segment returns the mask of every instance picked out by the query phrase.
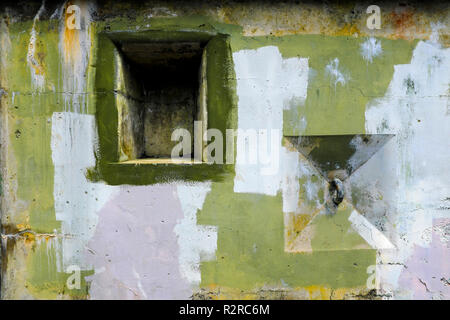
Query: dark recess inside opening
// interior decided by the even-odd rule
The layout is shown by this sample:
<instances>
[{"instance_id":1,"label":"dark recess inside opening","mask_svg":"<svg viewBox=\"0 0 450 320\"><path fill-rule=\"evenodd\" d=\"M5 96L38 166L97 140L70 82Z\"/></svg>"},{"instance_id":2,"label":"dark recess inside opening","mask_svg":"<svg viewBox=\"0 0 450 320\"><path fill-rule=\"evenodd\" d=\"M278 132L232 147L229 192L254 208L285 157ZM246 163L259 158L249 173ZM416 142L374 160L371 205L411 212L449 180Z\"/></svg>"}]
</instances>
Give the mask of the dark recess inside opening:
<instances>
[{"instance_id":1,"label":"dark recess inside opening","mask_svg":"<svg viewBox=\"0 0 450 320\"><path fill-rule=\"evenodd\" d=\"M140 122L139 136L133 140L140 144L137 159L150 158L170 158L172 149L178 142L171 140L172 132L178 128L187 129L191 135L191 146L193 151L194 123L198 114L198 97L200 82L200 73L203 49L206 43L196 42L153 42L135 43L123 42L117 45L131 74L138 86L139 94L142 98L139 102L140 111L137 116L141 119L132 120Z\"/></svg>"}]
</instances>

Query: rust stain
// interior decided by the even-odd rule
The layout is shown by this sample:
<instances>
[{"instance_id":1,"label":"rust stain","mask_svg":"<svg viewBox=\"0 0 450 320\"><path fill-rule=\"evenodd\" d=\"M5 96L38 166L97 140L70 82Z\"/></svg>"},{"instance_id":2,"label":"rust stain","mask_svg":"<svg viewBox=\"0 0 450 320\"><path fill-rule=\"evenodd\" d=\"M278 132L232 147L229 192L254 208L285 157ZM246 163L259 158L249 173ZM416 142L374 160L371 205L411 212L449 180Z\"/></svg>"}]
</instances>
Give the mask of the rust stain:
<instances>
[{"instance_id":1,"label":"rust stain","mask_svg":"<svg viewBox=\"0 0 450 320\"><path fill-rule=\"evenodd\" d=\"M63 45L64 57L66 62L70 62L76 59L80 54L79 30L75 29L69 29L67 26L67 20L72 14L67 14L67 8L74 3L67 2L64 9L64 26L63 41Z\"/></svg>"},{"instance_id":2,"label":"rust stain","mask_svg":"<svg viewBox=\"0 0 450 320\"><path fill-rule=\"evenodd\" d=\"M408 9L403 9L405 10L391 12L389 16L389 20L392 24L394 29L394 35L402 39L407 39L409 34L414 31L416 23L415 19L415 14L412 10Z\"/></svg>"}]
</instances>

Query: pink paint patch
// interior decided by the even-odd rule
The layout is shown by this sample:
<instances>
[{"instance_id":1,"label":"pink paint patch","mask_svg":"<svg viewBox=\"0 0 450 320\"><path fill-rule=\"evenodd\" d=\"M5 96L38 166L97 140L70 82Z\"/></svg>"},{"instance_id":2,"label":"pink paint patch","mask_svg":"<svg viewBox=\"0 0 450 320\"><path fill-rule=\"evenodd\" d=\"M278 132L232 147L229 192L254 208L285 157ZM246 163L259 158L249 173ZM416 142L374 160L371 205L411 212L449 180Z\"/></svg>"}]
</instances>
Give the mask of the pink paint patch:
<instances>
[{"instance_id":1,"label":"pink paint patch","mask_svg":"<svg viewBox=\"0 0 450 320\"><path fill-rule=\"evenodd\" d=\"M170 185L156 186L123 186L117 196L108 202L99 213L99 219L95 233L88 245L86 256L88 261L94 266L96 273L87 279L91 281L90 294L91 299L187 299L192 293L190 288L186 281L181 278L179 271L177 238L173 230L178 220L183 218L182 210L176 194L176 187Z\"/></svg>"},{"instance_id":2,"label":"pink paint patch","mask_svg":"<svg viewBox=\"0 0 450 320\"><path fill-rule=\"evenodd\" d=\"M406 267L400 277L399 282L400 287L405 290L412 290L414 294L414 299L450 299L450 244L448 240L450 225L450 219L437 219L433 221L432 236L432 241L429 248L425 248L416 246L412 255L406 264Z\"/></svg>"}]
</instances>

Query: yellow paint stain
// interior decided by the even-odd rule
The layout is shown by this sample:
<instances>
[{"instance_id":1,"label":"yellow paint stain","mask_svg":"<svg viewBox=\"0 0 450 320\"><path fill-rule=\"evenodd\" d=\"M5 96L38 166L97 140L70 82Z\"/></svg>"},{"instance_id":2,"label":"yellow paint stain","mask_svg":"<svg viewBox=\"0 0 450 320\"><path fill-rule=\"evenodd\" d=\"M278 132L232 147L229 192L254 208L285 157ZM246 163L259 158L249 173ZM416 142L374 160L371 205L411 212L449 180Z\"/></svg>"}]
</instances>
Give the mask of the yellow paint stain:
<instances>
[{"instance_id":1,"label":"yellow paint stain","mask_svg":"<svg viewBox=\"0 0 450 320\"><path fill-rule=\"evenodd\" d=\"M322 286L312 285L314 286L309 286L304 288L308 293L311 300L337 300L356 299L360 299L365 296L369 293L369 289L364 287L348 288L330 288ZM300 290L303 288L296 288L296 290Z\"/></svg>"},{"instance_id":2,"label":"yellow paint stain","mask_svg":"<svg viewBox=\"0 0 450 320\"><path fill-rule=\"evenodd\" d=\"M70 63L76 60L80 56L80 52L81 48L80 49L79 33L80 31L76 29L69 29L67 25L67 19L74 13L68 14L67 9L72 3L67 1L64 11L64 29L62 45L63 46L64 58L66 63Z\"/></svg>"},{"instance_id":3,"label":"yellow paint stain","mask_svg":"<svg viewBox=\"0 0 450 320\"><path fill-rule=\"evenodd\" d=\"M31 232L26 232L22 233L22 235L24 238L26 244L31 244L35 242L36 238L35 234Z\"/></svg>"},{"instance_id":4,"label":"yellow paint stain","mask_svg":"<svg viewBox=\"0 0 450 320\"><path fill-rule=\"evenodd\" d=\"M308 224L311 220L312 216L309 214L291 214L293 213L289 214L289 223L287 229L287 235L289 239L293 237L295 238Z\"/></svg>"},{"instance_id":5,"label":"yellow paint stain","mask_svg":"<svg viewBox=\"0 0 450 320\"><path fill-rule=\"evenodd\" d=\"M287 222L285 226L285 249L287 252L296 251L295 248L299 238L302 238L302 234L303 230L307 227L312 220L319 212L323 210L323 206L316 209L311 213L306 214L302 214L288 213Z\"/></svg>"},{"instance_id":6,"label":"yellow paint stain","mask_svg":"<svg viewBox=\"0 0 450 320\"><path fill-rule=\"evenodd\" d=\"M341 28L336 31L334 35L341 36L349 36L358 35L360 34L360 30L358 29L356 25L352 24L345 24L344 27Z\"/></svg>"},{"instance_id":7,"label":"yellow paint stain","mask_svg":"<svg viewBox=\"0 0 450 320\"><path fill-rule=\"evenodd\" d=\"M332 291L330 288L325 288L327 287L312 285L314 286L309 286L305 288L309 295L310 300L329 300L331 299Z\"/></svg>"},{"instance_id":8,"label":"yellow paint stain","mask_svg":"<svg viewBox=\"0 0 450 320\"><path fill-rule=\"evenodd\" d=\"M31 226L27 223L22 223L20 224L16 224L17 234L18 234L20 238L24 239L25 243L25 244L29 244L34 243L37 239L41 240L42 238L47 244L50 239L56 238L56 234L42 233L36 233L32 230Z\"/></svg>"},{"instance_id":9,"label":"yellow paint stain","mask_svg":"<svg viewBox=\"0 0 450 320\"><path fill-rule=\"evenodd\" d=\"M293 227L294 227L293 230L295 233L301 232L307 225L311 220L312 216L308 214L299 214L301 215L296 215L294 216Z\"/></svg>"},{"instance_id":10,"label":"yellow paint stain","mask_svg":"<svg viewBox=\"0 0 450 320\"><path fill-rule=\"evenodd\" d=\"M24 230L31 229L31 227L28 223L25 223L21 224L17 224L16 227L19 232Z\"/></svg>"}]
</instances>

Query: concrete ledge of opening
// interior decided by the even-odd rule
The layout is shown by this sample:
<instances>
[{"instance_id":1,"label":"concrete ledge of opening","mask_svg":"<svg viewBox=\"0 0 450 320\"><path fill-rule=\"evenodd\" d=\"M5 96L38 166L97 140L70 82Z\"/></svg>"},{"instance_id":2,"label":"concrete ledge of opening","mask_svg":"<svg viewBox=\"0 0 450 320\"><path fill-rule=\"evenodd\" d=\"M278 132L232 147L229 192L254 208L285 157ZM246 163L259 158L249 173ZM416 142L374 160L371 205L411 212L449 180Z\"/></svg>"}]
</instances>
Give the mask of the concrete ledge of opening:
<instances>
[{"instance_id":1,"label":"concrete ledge of opening","mask_svg":"<svg viewBox=\"0 0 450 320\"><path fill-rule=\"evenodd\" d=\"M204 162L192 159L186 159L180 158L176 159L168 158L145 158L141 159L137 159L119 162L115 163L118 164L131 164L135 165L150 164L187 164L191 165L196 164L202 164L206 162Z\"/></svg>"}]
</instances>

